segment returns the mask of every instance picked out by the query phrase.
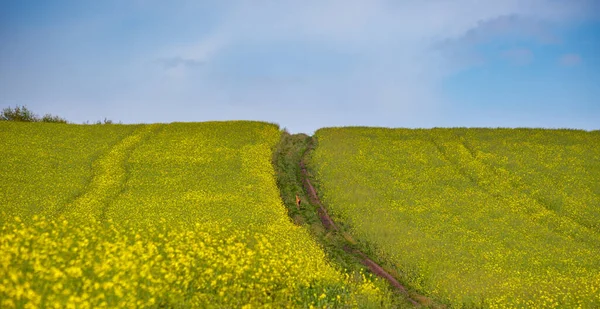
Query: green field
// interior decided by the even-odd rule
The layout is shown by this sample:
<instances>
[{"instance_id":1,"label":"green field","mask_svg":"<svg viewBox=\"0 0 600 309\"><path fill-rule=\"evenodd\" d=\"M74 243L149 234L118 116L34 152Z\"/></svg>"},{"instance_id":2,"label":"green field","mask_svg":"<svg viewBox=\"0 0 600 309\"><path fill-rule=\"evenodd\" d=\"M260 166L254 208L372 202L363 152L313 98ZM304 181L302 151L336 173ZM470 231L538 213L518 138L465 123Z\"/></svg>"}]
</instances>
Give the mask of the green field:
<instances>
[{"instance_id":1,"label":"green field","mask_svg":"<svg viewBox=\"0 0 600 309\"><path fill-rule=\"evenodd\" d=\"M34 123L0 122L0 267L0 308L34 308L197 307L243 308L260 307L323 307L390 306L393 297L382 283L363 274L347 273L330 263L322 249L306 229L292 223L281 200L271 161L273 151L282 133L276 125L257 122L223 122L138 125L77 125Z\"/></svg>"},{"instance_id":2,"label":"green field","mask_svg":"<svg viewBox=\"0 0 600 309\"><path fill-rule=\"evenodd\" d=\"M525 129L385 129L356 127L319 129L316 133L317 146L310 161L323 201L336 220L343 223L361 244L389 263L407 285L452 307L600 308L600 131Z\"/></svg>"}]
</instances>

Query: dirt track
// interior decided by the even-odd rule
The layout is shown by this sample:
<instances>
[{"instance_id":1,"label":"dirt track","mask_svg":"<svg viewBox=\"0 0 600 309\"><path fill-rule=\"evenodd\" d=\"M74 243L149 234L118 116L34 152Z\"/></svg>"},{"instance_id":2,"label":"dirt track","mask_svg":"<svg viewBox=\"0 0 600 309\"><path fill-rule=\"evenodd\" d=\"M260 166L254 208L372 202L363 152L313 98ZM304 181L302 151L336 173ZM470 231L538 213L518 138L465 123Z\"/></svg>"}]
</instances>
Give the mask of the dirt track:
<instances>
[{"instance_id":1,"label":"dirt track","mask_svg":"<svg viewBox=\"0 0 600 309\"><path fill-rule=\"evenodd\" d=\"M331 218L321 202L316 191L310 182L309 175L304 162L304 155L299 163L302 175L302 180L305 190L308 194L310 201L313 205L318 205L318 212L322 223L325 228L330 231L339 231L339 229ZM370 271L378 276L387 280L397 291L406 296L409 301L415 306L419 306L419 303L409 297L409 295L405 287L401 284L390 274L366 255L359 250L345 247L344 250L360 259L363 264L368 267Z\"/></svg>"},{"instance_id":2,"label":"dirt track","mask_svg":"<svg viewBox=\"0 0 600 309\"><path fill-rule=\"evenodd\" d=\"M303 161L300 161L300 166L303 177L303 184L306 191L310 199L311 204L319 206L318 210L319 216L324 227L328 230L339 230L328 214L326 210L320 201L317 195L316 191L312 185L309 179L307 170Z\"/></svg>"}]
</instances>

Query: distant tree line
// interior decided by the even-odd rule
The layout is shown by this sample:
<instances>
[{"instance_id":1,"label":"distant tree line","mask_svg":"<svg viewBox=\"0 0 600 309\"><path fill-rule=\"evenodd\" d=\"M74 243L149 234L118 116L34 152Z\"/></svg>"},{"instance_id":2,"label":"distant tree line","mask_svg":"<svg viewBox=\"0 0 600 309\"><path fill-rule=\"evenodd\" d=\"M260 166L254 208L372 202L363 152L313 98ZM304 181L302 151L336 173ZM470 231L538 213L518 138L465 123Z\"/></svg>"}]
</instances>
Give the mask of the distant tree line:
<instances>
[{"instance_id":1,"label":"distant tree line","mask_svg":"<svg viewBox=\"0 0 600 309\"><path fill-rule=\"evenodd\" d=\"M69 123L67 120L59 116L48 114L48 113L41 117L40 117L34 113L25 106L20 106L18 105L13 108L11 107L4 108L0 114L0 121L32 122L64 123ZM112 124L115 122L105 117L103 121L99 120L92 124ZM82 124L91 124L87 121Z\"/></svg>"},{"instance_id":2,"label":"distant tree line","mask_svg":"<svg viewBox=\"0 0 600 309\"><path fill-rule=\"evenodd\" d=\"M30 122L40 122L63 123L67 123L69 122L65 119L56 115L46 114L41 118L30 110L25 106L18 106L13 108L9 107L3 109L0 115L0 121L7 121Z\"/></svg>"}]
</instances>

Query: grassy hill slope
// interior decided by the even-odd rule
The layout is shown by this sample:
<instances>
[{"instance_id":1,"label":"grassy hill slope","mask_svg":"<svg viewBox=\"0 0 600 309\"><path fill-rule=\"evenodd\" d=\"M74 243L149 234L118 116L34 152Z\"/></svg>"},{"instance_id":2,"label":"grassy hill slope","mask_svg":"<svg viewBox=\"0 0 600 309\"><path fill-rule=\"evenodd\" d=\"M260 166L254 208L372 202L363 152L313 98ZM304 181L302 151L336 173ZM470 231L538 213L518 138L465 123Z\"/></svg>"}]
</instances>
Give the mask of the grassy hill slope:
<instances>
[{"instance_id":1,"label":"grassy hill slope","mask_svg":"<svg viewBox=\"0 0 600 309\"><path fill-rule=\"evenodd\" d=\"M423 130L368 128L329 128L318 130L315 135L318 144L311 158L311 166L319 183L319 191L325 204L337 220L350 228L351 233L379 256L385 258L409 286L452 306L513 307L600 307L600 180L600 131L513 129L441 129Z\"/></svg>"},{"instance_id":2,"label":"grassy hill slope","mask_svg":"<svg viewBox=\"0 0 600 309\"><path fill-rule=\"evenodd\" d=\"M332 266L307 230L291 223L281 200L271 164L272 150L279 141L281 133L276 125L256 122L229 122L83 126L75 125L0 122L1 157L0 174L0 307L178 307L323 307L386 306L390 300L389 293L366 279L357 281Z\"/></svg>"}]
</instances>

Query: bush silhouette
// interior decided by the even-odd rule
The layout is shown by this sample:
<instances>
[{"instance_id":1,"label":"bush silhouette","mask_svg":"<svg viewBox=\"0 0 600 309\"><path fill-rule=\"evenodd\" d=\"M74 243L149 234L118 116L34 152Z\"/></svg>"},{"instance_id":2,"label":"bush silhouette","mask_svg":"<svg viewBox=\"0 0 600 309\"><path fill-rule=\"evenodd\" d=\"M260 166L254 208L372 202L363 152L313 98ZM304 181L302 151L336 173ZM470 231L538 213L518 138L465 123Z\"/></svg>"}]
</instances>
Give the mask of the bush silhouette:
<instances>
[{"instance_id":1,"label":"bush silhouette","mask_svg":"<svg viewBox=\"0 0 600 309\"><path fill-rule=\"evenodd\" d=\"M18 106L18 105L13 108L9 107L3 109L0 115L0 121L6 121L29 122L39 122L62 123L67 123L67 120L58 116L53 115L49 114L45 114L42 118L40 118L25 106Z\"/></svg>"}]
</instances>

